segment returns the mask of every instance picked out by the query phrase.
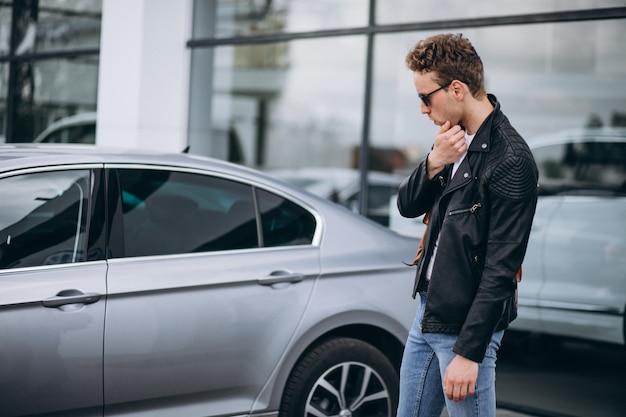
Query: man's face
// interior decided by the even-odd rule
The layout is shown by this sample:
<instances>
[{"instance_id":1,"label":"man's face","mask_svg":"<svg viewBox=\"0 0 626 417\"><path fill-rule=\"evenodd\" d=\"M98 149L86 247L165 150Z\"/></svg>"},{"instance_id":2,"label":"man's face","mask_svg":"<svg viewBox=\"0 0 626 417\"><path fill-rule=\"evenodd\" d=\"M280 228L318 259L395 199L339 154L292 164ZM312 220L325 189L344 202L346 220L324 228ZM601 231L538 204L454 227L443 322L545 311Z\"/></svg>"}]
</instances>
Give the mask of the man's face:
<instances>
[{"instance_id":1,"label":"man's face","mask_svg":"<svg viewBox=\"0 0 626 417\"><path fill-rule=\"evenodd\" d=\"M436 125L440 126L449 120L453 125L459 122L458 117L453 114L451 110L454 108L454 104L451 100L450 93L448 88L441 88L442 86L435 81L433 72L424 73L414 72L414 83L417 94L423 97L420 101L421 113L427 115ZM423 102L425 101L429 104L427 105Z\"/></svg>"}]
</instances>

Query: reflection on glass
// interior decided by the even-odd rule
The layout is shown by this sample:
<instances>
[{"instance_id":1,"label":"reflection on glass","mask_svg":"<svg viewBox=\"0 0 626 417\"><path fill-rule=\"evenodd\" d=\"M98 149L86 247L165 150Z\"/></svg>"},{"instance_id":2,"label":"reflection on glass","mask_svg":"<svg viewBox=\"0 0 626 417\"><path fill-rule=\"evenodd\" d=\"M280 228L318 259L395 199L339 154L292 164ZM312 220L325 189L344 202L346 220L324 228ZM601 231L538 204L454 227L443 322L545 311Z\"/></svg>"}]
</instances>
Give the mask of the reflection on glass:
<instances>
[{"instance_id":1,"label":"reflection on glass","mask_svg":"<svg viewBox=\"0 0 626 417\"><path fill-rule=\"evenodd\" d=\"M10 4L1 3L0 6L0 55L7 55L10 51L11 22L12 12Z\"/></svg>"},{"instance_id":2,"label":"reflection on glass","mask_svg":"<svg viewBox=\"0 0 626 417\"><path fill-rule=\"evenodd\" d=\"M215 35L221 37L245 36L289 32L299 32L354 27L362 27L367 25L369 0L344 0L340 2L329 0L280 0L276 1L268 0L251 1L233 0L219 0L210 3L216 10L206 10L211 8L208 4L201 5L196 1L196 9L201 8L216 17L217 27ZM202 33L196 29L193 33Z\"/></svg>"},{"instance_id":3,"label":"reflection on glass","mask_svg":"<svg viewBox=\"0 0 626 417\"><path fill-rule=\"evenodd\" d=\"M355 167L355 149L359 146L361 138L366 42L365 37L341 37L258 45L221 47L213 49L197 49L193 51L189 132L191 152L217 157L260 168L285 168L309 166L334 167Z\"/></svg>"},{"instance_id":4,"label":"reflection on glass","mask_svg":"<svg viewBox=\"0 0 626 417\"><path fill-rule=\"evenodd\" d=\"M0 208L0 268L14 268L80 262L87 260L85 239L90 178L89 171L59 171L17 176L0 180L0 200L4 202Z\"/></svg>"},{"instance_id":5,"label":"reflection on glass","mask_svg":"<svg viewBox=\"0 0 626 417\"><path fill-rule=\"evenodd\" d=\"M119 170L118 175L122 192L122 200L126 257L164 255L213 251L231 250L258 247L259 242L258 238L252 191L250 186L220 178L172 171L148 170L129 170Z\"/></svg>"},{"instance_id":6,"label":"reflection on glass","mask_svg":"<svg viewBox=\"0 0 626 417\"><path fill-rule=\"evenodd\" d=\"M95 110L98 69L97 49L100 42L102 0L41 0L31 2L4 2L0 9L0 55L12 54L10 62L0 67L0 100L0 115L2 119L1 131L9 136L5 139L12 142L30 142L50 124L62 118L78 113ZM74 55L70 58L51 58L55 53L78 52L87 49L88 55ZM43 60L36 54L49 52ZM13 93L8 94L9 83Z\"/></svg>"},{"instance_id":7,"label":"reflection on glass","mask_svg":"<svg viewBox=\"0 0 626 417\"><path fill-rule=\"evenodd\" d=\"M479 18L499 16L578 10L587 10L597 8L620 7L624 6L624 2L620 0L590 0L580 1L546 0L533 0L509 2L504 2L497 0L484 0L468 2L464 0L441 0L434 2L424 2L401 0L378 0L376 11L376 20L378 24L387 24L432 21L443 21L453 19Z\"/></svg>"},{"instance_id":8,"label":"reflection on glass","mask_svg":"<svg viewBox=\"0 0 626 417\"><path fill-rule=\"evenodd\" d=\"M301 207L283 198L263 190L259 189L257 195L262 225L264 247L272 247L294 245L306 245L311 244L314 236L316 225L315 219L313 215Z\"/></svg>"},{"instance_id":9,"label":"reflection on glass","mask_svg":"<svg viewBox=\"0 0 626 417\"><path fill-rule=\"evenodd\" d=\"M76 1L49 0L39 0L39 5L36 26L36 52L84 48L99 48L100 38L102 0Z\"/></svg>"},{"instance_id":10,"label":"reflection on glass","mask_svg":"<svg viewBox=\"0 0 626 417\"><path fill-rule=\"evenodd\" d=\"M17 125L14 136L22 141L31 141L50 124L60 119L76 113L96 110L98 71L98 60L96 56L72 59L52 59L48 60L20 62L15 64L32 68L28 81L34 84L33 97L28 99L32 106L26 115L31 117L32 131L22 130Z\"/></svg>"},{"instance_id":11,"label":"reflection on glass","mask_svg":"<svg viewBox=\"0 0 626 417\"><path fill-rule=\"evenodd\" d=\"M6 120L6 103L8 82L9 64L4 63L0 63L0 143L4 143L6 139L4 137L6 126L5 128Z\"/></svg>"},{"instance_id":12,"label":"reflection on glass","mask_svg":"<svg viewBox=\"0 0 626 417\"><path fill-rule=\"evenodd\" d=\"M529 141L536 136L573 128L608 126L626 126L626 90L617 86L626 85L626 52L622 46L626 43L626 33L622 19L613 21L526 25L462 30L462 33L470 39L481 56L485 66L486 89L497 96L505 113L519 132ZM424 157L431 147L437 128L421 111L420 102L413 85L411 73L404 64L405 53L418 40L433 34L431 31L401 34L380 35L375 40L374 76L370 142L375 146L392 146L406 155L409 168ZM573 49L581 52L572 55Z\"/></svg>"}]
</instances>

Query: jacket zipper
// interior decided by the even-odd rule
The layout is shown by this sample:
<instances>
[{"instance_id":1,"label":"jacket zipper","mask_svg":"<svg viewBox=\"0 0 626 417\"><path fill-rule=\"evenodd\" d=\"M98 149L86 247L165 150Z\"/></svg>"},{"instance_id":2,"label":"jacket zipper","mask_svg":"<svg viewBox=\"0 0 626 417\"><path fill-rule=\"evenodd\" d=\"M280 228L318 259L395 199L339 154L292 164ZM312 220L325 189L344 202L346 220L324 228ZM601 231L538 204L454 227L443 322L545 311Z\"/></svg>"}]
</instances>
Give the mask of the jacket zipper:
<instances>
[{"instance_id":1,"label":"jacket zipper","mask_svg":"<svg viewBox=\"0 0 626 417\"><path fill-rule=\"evenodd\" d=\"M469 212L473 213L483 205L480 203L475 203L472 207L463 209L460 209L449 211L448 215L452 216L453 215L461 214Z\"/></svg>"}]
</instances>

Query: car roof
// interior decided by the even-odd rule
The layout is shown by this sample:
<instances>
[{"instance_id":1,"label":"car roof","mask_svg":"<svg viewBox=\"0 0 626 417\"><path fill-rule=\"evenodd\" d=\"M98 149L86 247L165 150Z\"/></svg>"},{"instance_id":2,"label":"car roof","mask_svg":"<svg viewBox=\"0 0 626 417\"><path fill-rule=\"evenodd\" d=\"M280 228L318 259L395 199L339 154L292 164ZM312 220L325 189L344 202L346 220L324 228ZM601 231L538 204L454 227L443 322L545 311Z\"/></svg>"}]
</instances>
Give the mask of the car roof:
<instances>
[{"instance_id":1,"label":"car roof","mask_svg":"<svg viewBox=\"0 0 626 417\"><path fill-rule=\"evenodd\" d=\"M117 148L88 144L28 144L0 144L0 173L35 167L46 167L74 164L133 164L156 165L199 169L207 171L223 172L241 176L251 179L262 177L265 182L284 184L284 182L253 169L221 160L184 153L173 153L153 151L135 148Z\"/></svg>"}]
</instances>

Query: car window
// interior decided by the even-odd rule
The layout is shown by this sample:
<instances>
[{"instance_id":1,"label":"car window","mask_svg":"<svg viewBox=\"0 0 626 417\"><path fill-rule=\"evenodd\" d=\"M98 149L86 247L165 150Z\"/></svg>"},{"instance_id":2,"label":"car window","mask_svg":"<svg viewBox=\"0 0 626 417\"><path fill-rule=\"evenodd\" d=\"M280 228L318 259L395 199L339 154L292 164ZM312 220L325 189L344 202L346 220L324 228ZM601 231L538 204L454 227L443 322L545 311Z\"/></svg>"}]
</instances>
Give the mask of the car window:
<instances>
[{"instance_id":1,"label":"car window","mask_svg":"<svg viewBox=\"0 0 626 417\"><path fill-rule=\"evenodd\" d=\"M0 262L0 268L4 269L81 262L86 259L86 226L90 193L90 170L68 170L26 174L0 179Z\"/></svg>"},{"instance_id":2,"label":"car window","mask_svg":"<svg viewBox=\"0 0 626 417\"><path fill-rule=\"evenodd\" d=\"M538 168L540 172L539 179L540 191L541 195L558 194L591 195L626 195L626 143L612 142L581 142L550 145L536 148L533 151Z\"/></svg>"},{"instance_id":3,"label":"car window","mask_svg":"<svg viewBox=\"0 0 626 417\"><path fill-rule=\"evenodd\" d=\"M259 191L259 203L262 215L263 241L258 238L259 225L255 208L254 187L227 179L204 175L171 171L122 169L117 172L121 188L125 249L126 256L146 256L255 248L261 246L278 246L311 243L315 227L314 217L302 208L284 199L265 191Z\"/></svg>"},{"instance_id":4,"label":"car window","mask_svg":"<svg viewBox=\"0 0 626 417\"><path fill-rule=\"evenodd\" d=\"M252 191L250 186L219 178L182 172L159 170L119 170L118 174L122 195L122 205L126 256L141 256L189 253L220 250L251 248L258 246L258 239Z\"/></svg>"},{"instance_id":5,"label":"car window","mask_svg":"<svg viewBox=\"0 0 626 417\"><path fill-rule=\"evenodd\" d=\"M268 247L291 245L296 245L311 244L315 233L316 223L314 216L309 212L296 204L276 195L263 190L258 190L258 198L261 215L263 238L263 246Z\"/></svg>"}]
</instances>

